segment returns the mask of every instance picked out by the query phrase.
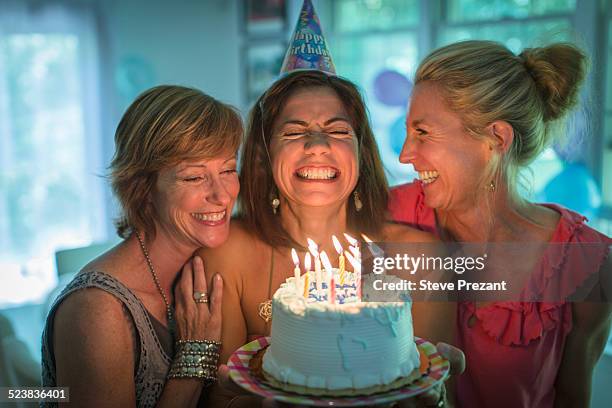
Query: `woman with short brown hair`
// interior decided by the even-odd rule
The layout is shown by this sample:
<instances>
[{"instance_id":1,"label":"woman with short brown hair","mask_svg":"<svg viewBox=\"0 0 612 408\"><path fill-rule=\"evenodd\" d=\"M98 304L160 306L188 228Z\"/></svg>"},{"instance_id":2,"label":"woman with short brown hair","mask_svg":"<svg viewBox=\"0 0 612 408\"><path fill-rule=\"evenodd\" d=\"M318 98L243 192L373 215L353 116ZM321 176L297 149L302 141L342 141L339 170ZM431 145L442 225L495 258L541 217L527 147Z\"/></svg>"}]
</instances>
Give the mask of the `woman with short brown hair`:
<instances>
[{"instance_id":1,"label":"woman with short brown hair","mask_svg":"<svg viewBox=\"0 0 612 408\"><path fill-rule=\"evenodd\" d=\"M222 279L217 275L211 284L212 294L208 294L202 258L192 255L197 248L219 246L228 236L230 215L239 189L236 167L236 152L241 140L242 128L240 118L234 109L195 89L177 86L158 86L142 93L130 106L120 122L115 135L116 152L111 165L111 183L122 210L116 229L123 241L84 267L60 295L51 308L43 336L43 386L69 386L70 402L78 406L145 407L196 406L203 388L216 380L221 324Z\"/></svg>"}]
</instances>

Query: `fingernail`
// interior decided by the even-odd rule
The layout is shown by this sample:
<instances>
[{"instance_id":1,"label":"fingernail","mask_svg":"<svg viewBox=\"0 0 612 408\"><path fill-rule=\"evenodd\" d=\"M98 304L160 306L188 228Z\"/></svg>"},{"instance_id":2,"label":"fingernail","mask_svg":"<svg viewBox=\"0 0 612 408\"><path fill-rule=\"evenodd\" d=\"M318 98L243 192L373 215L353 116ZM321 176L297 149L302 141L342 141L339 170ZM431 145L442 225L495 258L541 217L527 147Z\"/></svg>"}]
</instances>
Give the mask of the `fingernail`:
<instances>
[{"instance_id":1,"label":"fingernail","mask_svg":"<svg viewBox=\"0 0 612 408\"><path fill-rule=\"evenodd\" d=\"M202 262L202 260L197 254L196 256L194 256L193 260L195 261L193 262L200 263Z\"/></svg>"},{"instance_id":2,"label":"fingernail","mask_svg":"<svg viewBox=\"0 0 612 408\"><path fill-rule=\"evenodd\" d=\"M220 282L222 279L221 275L217 273L214 278L216 282Z\"/></svg>"}]
</instances>

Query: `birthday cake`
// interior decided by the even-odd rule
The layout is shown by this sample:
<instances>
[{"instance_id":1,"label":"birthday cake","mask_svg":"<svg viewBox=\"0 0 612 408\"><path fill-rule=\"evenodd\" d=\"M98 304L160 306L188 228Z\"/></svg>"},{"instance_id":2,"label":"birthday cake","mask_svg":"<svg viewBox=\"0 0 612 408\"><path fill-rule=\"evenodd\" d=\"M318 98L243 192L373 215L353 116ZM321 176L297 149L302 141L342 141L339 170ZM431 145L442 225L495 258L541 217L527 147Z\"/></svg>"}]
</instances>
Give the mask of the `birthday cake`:
<instances>
[{"instance_id":1,"label":"birthday cake","mask_svg":"<svg viewBox=\"0 0 612 408\"><path fill-rule=\"evenodd\" d=\"M380 303L360 301L360 274L334 270L330 278L317 285L314 272L310 271L300 277L291 277L277 290L272 299L272 313L271 344L263 357L263 370L265 375L278 383L314 389L335 391L339 395L351 390L375 389L379 386L386 386L417 372L420 364L419 355L414 339L411 312L411 303L402 301Z\"/></svg>"}]
</instances>

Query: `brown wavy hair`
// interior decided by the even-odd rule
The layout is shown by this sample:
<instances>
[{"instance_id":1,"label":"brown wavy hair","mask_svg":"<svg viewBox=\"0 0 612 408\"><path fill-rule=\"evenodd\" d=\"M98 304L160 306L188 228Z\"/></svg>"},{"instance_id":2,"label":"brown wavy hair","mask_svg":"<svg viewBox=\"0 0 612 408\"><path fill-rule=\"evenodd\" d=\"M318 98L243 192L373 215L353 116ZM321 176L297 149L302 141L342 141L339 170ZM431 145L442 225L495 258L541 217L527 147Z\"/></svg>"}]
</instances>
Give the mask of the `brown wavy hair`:
<instances>
[{"instance_id":1,"label":"brown wavy hair","mask_svg":"<svg viewBox=\"0 0 612 408\"><path fill-rule=\"evenodd\" d=\"M364 206L358 213L353 205L349 205L347 211L347 224L350 229L374 236L379 235L385 221L388 196L388 187L377 145L370 124L367 110L357 86L345 79L316 71L296 71L285 76L278 80L260 97L251 110L247 126L246 139L242 149L240 177L241 191L238 200L239 215L248 229L256 234L258 238L274 247L283 246L299 246L282 227L278 216L273 213L270 203L270 194L276 190L266 146L270 146L273 125L288 99L297 91L307 88L324 87L333 90L343 103L357 137L359 149L359 177L356 189Z\"/></svg>"},{"instance_id":2,"label":"brown wavy hair","mask_svg":"<svg viewBox=\"0 0 612 408\"><path fill-rule=\"evenodd\" d=\"M225 152L236 152L241 142L243 131L241 118L235 109L196 89L179 86L164 85L152 88L144 92L128 107L117 128L115 135L115 153L110 166L110 178L113 191L121 206L122 214L115 222L117 233L121 238L126 238L135 230L142 230L148 234L155 235L155 207L150 198L160 170L177 164L182 161L214 157Z\"/></svg>"}]
</instances>

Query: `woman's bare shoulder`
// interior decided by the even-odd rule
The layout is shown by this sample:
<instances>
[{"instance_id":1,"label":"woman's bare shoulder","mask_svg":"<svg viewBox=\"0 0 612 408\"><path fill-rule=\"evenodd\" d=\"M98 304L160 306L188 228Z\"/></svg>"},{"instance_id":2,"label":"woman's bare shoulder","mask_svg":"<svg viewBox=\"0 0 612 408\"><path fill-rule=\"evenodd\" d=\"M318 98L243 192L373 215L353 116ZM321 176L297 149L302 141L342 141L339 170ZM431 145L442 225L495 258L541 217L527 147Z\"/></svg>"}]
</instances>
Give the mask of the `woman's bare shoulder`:
<instances>
[{"instance_id":1,"label":"woman's bare shoulder","mask_svg":"<svg viewBox=\"0 0 612 408\"><path fill-rule=\"evenodd\" d=\"M55 313L55 319L56 323L65 320L67 324L77 327L85 327L94 326L98 327L102 324L115 325L128 325L129 321L126 317L123 304L116 296L102 289L96 288L85 288L76 291L65 298L58 307Z\"/></svg>"},{"instance_id":2,"label":"woman's bare shoulder","mask_svg":"<svg viewBox=\"0 0 612 408\"><path fill-rule=\"evenodd\" d=\"M440 241L433 234L413 228L403 224L388 222L383 226L383 240L387 242L409 242L422 243L435 242Z\"/></svg>"},{"instance_id":3,"label":"woman's bare shoulder","mask_svg":"<svg viewBox=\"0 0 612 408\"><path fill-rule=\"evenodd\" d=\"M115 296L101 289L95 288L86 288L77 291L67 296L59 305L54 316L54 343L68 345L66 351L72 350L84 354L95 354L102 349L123 355L132 354L132 334L130 317L122 302Z\"/></svg>"},{"instance_id":4,"label":"woman's bare shoulder","mask_svg":"<svg viewBox=\"0 0 612 408\"><path fill-rule=\"evenodd\" d=\"M136 347L136 337L129 313L119 299L101 289L95 288L89 288L76 291L63 300L54 316L53 337L53 351L56 367L57 385L71 384L71 398L78 406L90 406L104 398L112 398L111 405L124 406L134 406L134 372ZM107 397L111 388L111 397Z\"/></svg>"}]
</instances>

